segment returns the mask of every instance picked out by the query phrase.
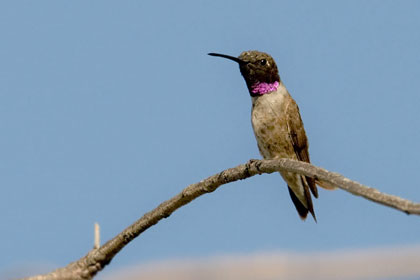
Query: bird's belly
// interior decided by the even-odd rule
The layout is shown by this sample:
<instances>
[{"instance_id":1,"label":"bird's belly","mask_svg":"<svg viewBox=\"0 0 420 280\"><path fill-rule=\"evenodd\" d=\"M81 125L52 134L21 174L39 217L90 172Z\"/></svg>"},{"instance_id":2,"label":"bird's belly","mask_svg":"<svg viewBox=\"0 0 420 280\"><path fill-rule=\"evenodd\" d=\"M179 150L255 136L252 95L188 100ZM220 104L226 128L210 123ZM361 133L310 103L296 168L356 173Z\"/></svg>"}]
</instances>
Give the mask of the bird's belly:
<instances>
[{"instance_id":1,"label":"bird's belly","mask_svg":"<svg viewBox=\"0 0 420 280\"><path fill-rule=\"evenodd\" d=\"M276 116L253 114L252 119L252 123L254 132L257 142L259 150L264 159L283 158L290 158L295 157L288 130L286 119L282 116L274 115Z\"/></svg>"}]
</instances>

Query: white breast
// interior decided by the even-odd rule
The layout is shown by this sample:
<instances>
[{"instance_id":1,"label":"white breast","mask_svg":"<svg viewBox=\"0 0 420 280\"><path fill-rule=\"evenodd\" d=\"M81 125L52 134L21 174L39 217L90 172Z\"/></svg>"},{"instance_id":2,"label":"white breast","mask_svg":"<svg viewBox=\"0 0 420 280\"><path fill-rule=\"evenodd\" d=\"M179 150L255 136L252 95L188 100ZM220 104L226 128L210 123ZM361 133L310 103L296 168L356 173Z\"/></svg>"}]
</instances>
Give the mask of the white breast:
<instances>
[{"instance_id":1,"label":"white breast","mask_svg":"<svg viewBox=\"0 0 420 280\"><path fill-rule=\"evenodd\" d=\"M280 118L280 114L283 114L281 109L284 102L288 95L289 95L283 83L280 84L276 91L271 93L256 97L252 97L252 122L253 126L257 125L261 122L266 122L268 118L275 117Z\"/></svg>"},{"instance_id":2,"label":"white breast","mask_svg":"<svg viewBox=\"0 0 420 280\"><path fill-rule=\"evenodd\" d=\"M261 155L267 159L278 157L285 157L290 151L290 144L287 124L284 110L286 106L285 102L289 100L290 96L282 83L281 83L276 91L271 93L256 97L252 97L253 106L252 108L251 119L254 132Z\"/></svg>"}]
</instances>

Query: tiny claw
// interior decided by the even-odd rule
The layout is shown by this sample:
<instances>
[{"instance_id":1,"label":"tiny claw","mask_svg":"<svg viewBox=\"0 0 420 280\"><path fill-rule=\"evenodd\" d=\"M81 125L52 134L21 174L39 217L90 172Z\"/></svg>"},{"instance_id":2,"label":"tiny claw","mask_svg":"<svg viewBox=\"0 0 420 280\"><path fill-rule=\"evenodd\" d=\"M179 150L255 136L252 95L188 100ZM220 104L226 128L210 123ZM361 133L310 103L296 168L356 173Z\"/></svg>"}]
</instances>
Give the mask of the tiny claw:
<instances>
[{"instance_id":1,"label":"tiny claw","mask_svg":"<svg viewBox=\"0 0 420 280\"><path fill-rule=\"evenodd\" d=\"M249 164L252 164L260 160L256 159L250 159L249 162Z\"/></svg>"},{"instance_id":2,"label":"tiny claw","mask_svg":"<svg viewBox=\"0 0 420 280\"><path fill-rule=\"evenodd\" d=\"M261 160L257 159L256 159L250 159L247 164L249 166L254 165L256 170L257 170L259 174L260 176L261 170L260 171Z\"/></svg>"}]
</instances>

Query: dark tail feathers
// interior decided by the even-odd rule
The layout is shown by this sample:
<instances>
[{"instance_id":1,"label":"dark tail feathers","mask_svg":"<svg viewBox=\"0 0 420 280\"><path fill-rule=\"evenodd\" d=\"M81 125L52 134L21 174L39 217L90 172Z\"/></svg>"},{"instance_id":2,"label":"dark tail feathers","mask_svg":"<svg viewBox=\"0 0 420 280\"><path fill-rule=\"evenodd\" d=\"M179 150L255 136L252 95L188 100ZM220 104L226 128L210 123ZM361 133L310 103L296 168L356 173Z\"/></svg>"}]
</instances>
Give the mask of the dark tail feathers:
<instances>
[{"instance_id":1,"label":"dark tail feathers","mask_svg":"<svg viewBox=\"0 0 420 280\"><path fill-rule=\"evenodd\" d=\"M308 193L309 195L308 206L310 209L308 210L300 201L289 186L288 187L289 193L292 200L295 206L298 213L302 220L305 220L309 211L312 215L316 223L316 217L313 208L312 202L311 200L309 190Z\"/></svg>"}]
</instances>

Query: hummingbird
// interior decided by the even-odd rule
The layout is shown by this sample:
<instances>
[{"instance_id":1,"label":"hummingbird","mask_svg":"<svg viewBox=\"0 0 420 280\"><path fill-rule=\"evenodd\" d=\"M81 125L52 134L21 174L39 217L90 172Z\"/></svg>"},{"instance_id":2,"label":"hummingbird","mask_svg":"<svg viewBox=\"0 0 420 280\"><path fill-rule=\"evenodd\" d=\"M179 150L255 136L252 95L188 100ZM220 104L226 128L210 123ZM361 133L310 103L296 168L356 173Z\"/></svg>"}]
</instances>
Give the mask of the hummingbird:
<instances>
[{"instance_id":1,"label":"hummingbird","mask_svg":"<svg viewBox=\"0 0 420 280\"><path fill-rule=\"evenodd\" d=\"M233 61L239 64L240 71L245 81L252 100L251 120L253 129L260 153L264 159L272 159L287 158L310 163L308 147L309 146L303 123L300 114L298 105L291 96L280 78L277 66L273 58L266 53L254 50L242 52L238 57L216 53L210 53L207 55L225 58ZM316 222L316 220L311 194L317 199L318 195L316 183L321 184L317 182L312 178L294 173L282 171L280 173L287 185L291 199L295 206L298 213L302 220L305 220L309 211Z\"/></svg>"}]
</instances>

